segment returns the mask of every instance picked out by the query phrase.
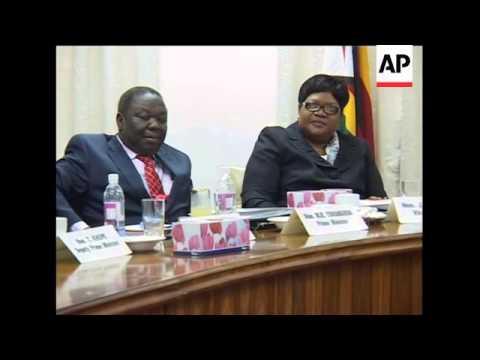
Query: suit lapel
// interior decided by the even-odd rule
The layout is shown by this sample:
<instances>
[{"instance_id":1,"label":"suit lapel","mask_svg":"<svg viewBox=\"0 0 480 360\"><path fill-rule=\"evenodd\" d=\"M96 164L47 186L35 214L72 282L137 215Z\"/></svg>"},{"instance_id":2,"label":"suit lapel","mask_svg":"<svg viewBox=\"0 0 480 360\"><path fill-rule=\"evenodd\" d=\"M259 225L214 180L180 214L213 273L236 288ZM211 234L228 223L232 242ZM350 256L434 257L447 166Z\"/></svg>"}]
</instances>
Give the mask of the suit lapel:
<instances>
[{"instance_id":1,"label":"suit lapel","mask_svg":"<svg viewBox=\"0 0 480 360\"><path fill-rule=\"evenodd\" d=\"M334 166L341 172L349 168L352 162L358 155L357 147L356 142L352 141L352 137L338 132L340 148L334 163Z\"/></svg>"},{"instance_id":2,"label":"suit lapel","mask_svg":"<svg viewBox=\"0 0 480 360\"><path fill-rule=\"evenodd\" d=\"M293 141L297 148L301 150L305 154L317 165L323 167L327 167L331 168L333 166L329 162L323 159L305 139L298 125L298 122L295 123L288 126L286 130L288 134L290 139Z\"/></svg>"},{"instance_id":3,"label":"suit lapel","mask_svg":"<svg viewBox=\"0 0 480 360\"><path fill-rule=\"evenodd\" d=\"M179 163L176 158L174 153L172 153L166 144L162 144L157 154L156 155L156 160L159 160L162 166L167 168L172 176L172 179L174 179L176 175L177 175L179 171L178 167Z\"/></svg>"},{"instance_id":4,"label":"suit lapel","mask_svg":"<svg viewBox=\"0 0 480 360\"><path fill-rule=\"evenodd\" d=\"M121 176L128 188L122 190L132 193L133 197L141 199L150 197L144 186L143 181L140 175L133 164L131 160L115 136L109 141L108 148L108 154L117 167Z\"/></svg>"}]
</instances>

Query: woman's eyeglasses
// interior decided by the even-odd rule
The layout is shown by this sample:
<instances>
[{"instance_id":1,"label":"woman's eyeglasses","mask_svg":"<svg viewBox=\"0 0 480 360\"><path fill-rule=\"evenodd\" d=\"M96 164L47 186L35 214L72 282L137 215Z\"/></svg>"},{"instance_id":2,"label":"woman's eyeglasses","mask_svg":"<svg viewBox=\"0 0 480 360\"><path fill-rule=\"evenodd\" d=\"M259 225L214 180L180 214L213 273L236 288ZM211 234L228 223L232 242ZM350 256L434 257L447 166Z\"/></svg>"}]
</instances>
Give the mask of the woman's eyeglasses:
<instances>
[{"instance_id":1,"label":"woman's eyeglasses","mask_svg":"<svg viewBox=\"0 0 480 360\"><path fill-rule=\"evenodd\" d=\"M334 115L338 113L340 109L340 108L335 105L330 104L324 105L323 106L316 103L306 102L304 102L305 109L311 112L316 112L320 110L321 109L328 115Z\"/></svg>"}]
</instances>

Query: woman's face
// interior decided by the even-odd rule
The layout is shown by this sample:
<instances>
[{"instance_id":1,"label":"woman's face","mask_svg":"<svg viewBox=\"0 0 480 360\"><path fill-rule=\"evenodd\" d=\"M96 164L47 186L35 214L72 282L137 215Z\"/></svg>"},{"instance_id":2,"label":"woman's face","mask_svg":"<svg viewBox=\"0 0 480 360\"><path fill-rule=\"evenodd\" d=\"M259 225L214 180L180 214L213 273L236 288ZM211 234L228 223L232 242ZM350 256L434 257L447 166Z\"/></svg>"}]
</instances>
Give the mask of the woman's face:
<instances>
[{"instance_id":1,"label":"woman's face","mask_svg":"<svg viewBox=\"0 0 480 360\"><path fill-rule=\"evenodd\" d=\"M339 104L330 92L311 93L304 102L299 106L299 125L303 130L306 136L311 139L323 142L326 142L330 140L338 126L341 116L341 112Z\"/></svg>"}]
</instances>

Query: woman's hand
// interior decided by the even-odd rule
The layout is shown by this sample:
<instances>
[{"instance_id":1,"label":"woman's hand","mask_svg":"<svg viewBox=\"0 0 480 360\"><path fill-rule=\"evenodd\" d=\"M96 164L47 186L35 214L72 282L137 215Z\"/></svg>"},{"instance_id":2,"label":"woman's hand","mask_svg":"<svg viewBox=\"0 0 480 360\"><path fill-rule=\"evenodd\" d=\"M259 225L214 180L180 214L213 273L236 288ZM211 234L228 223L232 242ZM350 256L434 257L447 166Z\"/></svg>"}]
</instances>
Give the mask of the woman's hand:
<instances>
[{"instance_id":1,"label":"woman's hand","mask_svg":"<svg viewBox=\"0 0 480 360\"><path fill-rule=\"evenodd\" d=\"M380 200L387 199L387 197L384 198L375 196L371 196L367 199L370 200Z\"/></svg>"}]
</instances>

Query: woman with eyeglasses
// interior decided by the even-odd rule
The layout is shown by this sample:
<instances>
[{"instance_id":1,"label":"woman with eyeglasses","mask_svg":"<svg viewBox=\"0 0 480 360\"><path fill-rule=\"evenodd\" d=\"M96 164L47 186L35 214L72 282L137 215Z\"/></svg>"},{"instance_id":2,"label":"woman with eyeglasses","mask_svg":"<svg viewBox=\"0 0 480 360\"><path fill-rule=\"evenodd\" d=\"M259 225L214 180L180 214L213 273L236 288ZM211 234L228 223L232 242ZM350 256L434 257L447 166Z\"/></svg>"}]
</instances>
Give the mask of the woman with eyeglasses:
<instances>
[{"instance_id":1,"label":"woman with eyeglasses","mask_svg":"<svg viewBox=\"0 0 480 360\"><path fill-rule=\"evenodd\" d=\"M331 76L320 74L307 79L300 88L298 98L298 120L286 128L277 126L264 128L260 134L246 168L242 192L242 206L247 208L266 207L287 207L287 191L316 190L331 188L349 188L363 199L379 199L387 197L380 174L373 159L368 143L362 139L337 131L343 110L350 98L345 83Z\"/></svg>"}]
</instances>

